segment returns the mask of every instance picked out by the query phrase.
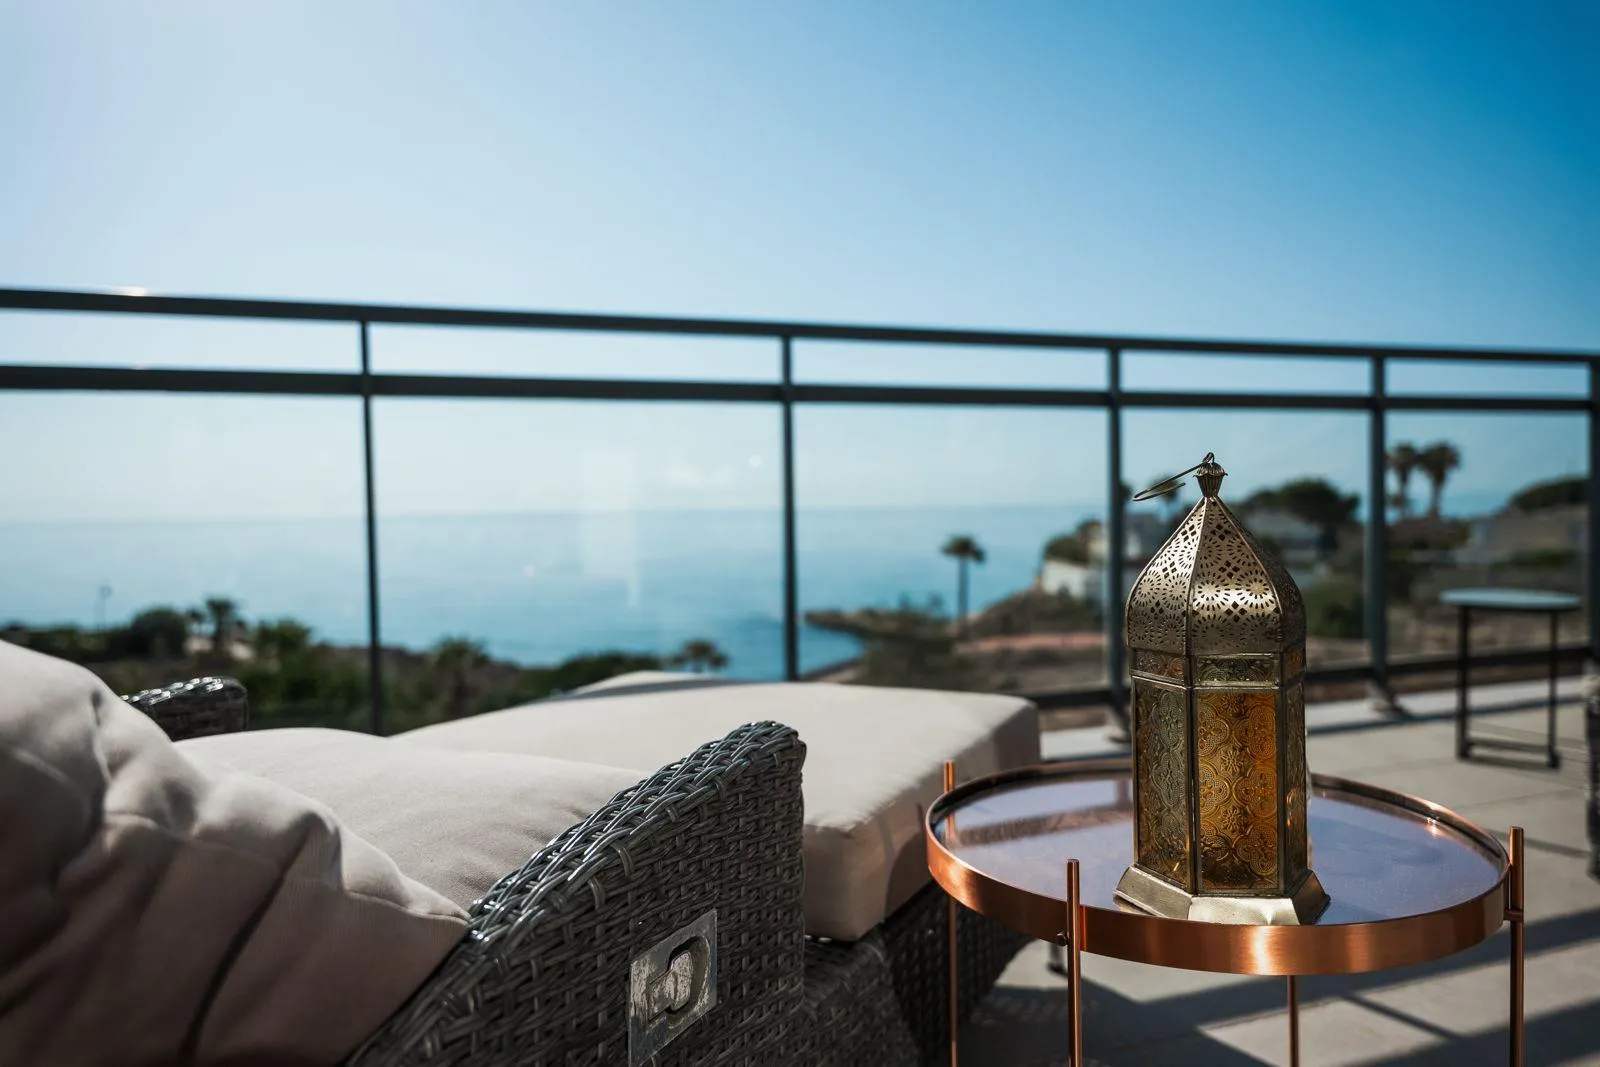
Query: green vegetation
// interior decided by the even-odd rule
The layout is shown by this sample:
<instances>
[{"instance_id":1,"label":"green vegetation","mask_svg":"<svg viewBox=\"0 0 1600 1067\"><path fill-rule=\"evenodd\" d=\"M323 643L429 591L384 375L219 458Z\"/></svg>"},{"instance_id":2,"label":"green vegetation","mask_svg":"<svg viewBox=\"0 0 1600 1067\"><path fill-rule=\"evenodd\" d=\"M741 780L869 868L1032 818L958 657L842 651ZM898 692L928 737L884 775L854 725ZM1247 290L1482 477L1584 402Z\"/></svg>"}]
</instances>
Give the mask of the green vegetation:
<instances>
[{"instance_id":1,"label":"green vegetation","mask_svg":"<svg viewBox=\"0 0 1600 1067\"><path fill-rule=\"evenodd\" d=\"M668 659L668 665L676 667L686 667L692 672L697 674L708 671L714 673L725 668L729 662L727 655L711 641L700 639L686 641L679 651Z\"/></svg>"},{"instance_id":2,"label":"green vegetation","mask_svg":"<svg viewBox=\"0 0 1600 1067\"><path fill-rule=\"evenodd\" d=\"M942 554L956 559L958 568L957 619L958 631L964 635L966 629L968 613L968 568L970 563L983 564L986 558L985 552L972 535L952 535L941 550Z\"/></svg>"},{"instance_id":3,"label":"green vegetation","mask_svg":"<svg viewBox=\"0 0 1600 1067\"><path fill-rule=\"evenodd\" d=\"M1504 565L1510 568L1524 568L1538 570L1554 570L1577 574L1581 567L1581 559L1577 550L1558 548L1543 548L1528 550L1514 554Z\"/></svg>"},{"instance_id":4,"label":"green vegetation","mask_svg":"<svg viewBox=\"0 0 1600 1067\"><path fill-rule=\"evenodd\" d=\"M1292 480L1277 488L1258 491L1243 502L1240 510L1271 509L1284 511L1317 528L1322 549L1327 552L1336 546L1339 532L1351 522L1360 502L1358 495L1342 493L1324 478L1309 477Z\"/></svg>"},{"instance_id":5,"label":"green vegetation","mask_svg":"<svg viewBox=\"0 0 1600 1067\"><path fill-rule=\"evenodd\" d=\"M246 624L235 601L213 597L201 611L159 606L140 612L127 625L94 630L71 626L36 628L15 623L0 629L0 639L89 667L117 692L128 693L206 674L230 674L249 690L254 727L321 725L365 730L370 724L369 650L316 641L313 630L292 617ZM436 722L509 707L590 685L623 673L664 667L660 656L622 651L605 651L577 656L553 666L523 666L493 659L479 641L452 635L425 652L386 647L381 651L385 730L392 733ZM691 640L670 661L672 665L715 671L727 667L730 658L711 641Z\"/></svg>"},{"instance_id":6,"label":"green vegetation","mask_svg":"<svg viewBox=\"0 0 1600 1067\"><path fill-rule=\"evenodd\" d=\"M1564 506L1581 505L1588 503L1588 479L1580 476L1545 481L1528 486L1511 497L1509 503L1511 507L1524 512L1529 512Z\"/></svg>"},{"instance_id":7,"label":"green vegetation","mask_svg":"<svg viewBox=\"0 0 1600 1067\"><path fill-rule=\"evenodd\" d=\"M1091 559L1089 544L1101 524L1099 520L1089 519L1081 523L1073 532L1056 536L1044 546L1044 559L1073 564L1086 565Z\"/></svg>"},{"instance_id":8,"label":"green vegetation","mask_svg":"<svg viewBox=\"0 0 1600 1067\"><path fill-rule=\"evenodd\" d=\"M1312 585L1303 592L1308 634L1313 636L1331 638L1361 638L1364 633L1365 600L1362 580L1358 577L1342 576L1330 576Z\"/></svg>"}]
</instances>

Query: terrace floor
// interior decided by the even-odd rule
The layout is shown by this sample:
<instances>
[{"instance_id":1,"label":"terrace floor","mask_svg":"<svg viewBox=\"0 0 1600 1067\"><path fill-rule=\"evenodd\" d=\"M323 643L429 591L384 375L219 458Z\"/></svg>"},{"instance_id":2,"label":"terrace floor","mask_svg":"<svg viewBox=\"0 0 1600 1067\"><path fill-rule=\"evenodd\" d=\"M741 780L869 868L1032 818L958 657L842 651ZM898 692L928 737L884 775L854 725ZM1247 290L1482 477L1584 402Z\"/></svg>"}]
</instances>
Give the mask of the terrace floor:
<instances>
[{"instance_id":1,"label":"terrace floor","mask_svg":"<svg viewBox=\"0 0 1600 1067\"><path fill-rule=\"evenodd\" d=\"M1453 692L1410 694L1403 699L1412 719L1382 719L1360 700L1308 708L1311 769L1387 786L1442 803L1504 836L1509 825L1523 825L1526 837L1526 1059L1529 1064L1600 1064L1600 884L1587 876L1583 729L1579 679L1565 679L1560 688L1561 770L1546 770L1540 757L1480 752L1469 764L1454 759ZM1393 1063L1454 1065L1507 1063L1508 937L1505 927L1487 942L1450 958L1402 970L1349 977L1313 977L1300 980L1301 1062L1307 1066ZM1222 976L1085 956L1085 1055L1088 1063L1114 1065L1235 1065L1288 1062L1284 979ZM1067 1063L1063 980L1047 969L1047 946L1041 941L1019 955L961 1035L962 1067L1041 1067ZM1474 732L1543 741L1544 682L1474 687ZM1113 754L1101 728L1048 732L1043 742L1048 759Z\"/></svg>"}]
</instances>

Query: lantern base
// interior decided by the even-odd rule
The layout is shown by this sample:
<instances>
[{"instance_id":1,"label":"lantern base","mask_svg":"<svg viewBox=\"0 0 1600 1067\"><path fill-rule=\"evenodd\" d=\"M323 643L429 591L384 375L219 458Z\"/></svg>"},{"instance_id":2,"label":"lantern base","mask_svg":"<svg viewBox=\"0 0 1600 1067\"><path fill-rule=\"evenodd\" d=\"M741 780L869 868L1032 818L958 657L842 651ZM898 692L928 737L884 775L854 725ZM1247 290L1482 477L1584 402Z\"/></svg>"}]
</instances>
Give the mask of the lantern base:
<instances>
[{"instance_id":1,"label":"lantern base","mask_svg":"<svg viewBox=\"0 0 1600 1067\"><path fill-rule=\"evenodd\" d=\"M1314 872L1307 871L1299 886L1289 895L1281 897L1228 896L1192 894L1134 864L1125 871L1115 890L1115 897L1141 910L1161 917L1205 922L1244 925L1300 925L1313 923L1330 901Z\"/></svg>"}]
</instances>

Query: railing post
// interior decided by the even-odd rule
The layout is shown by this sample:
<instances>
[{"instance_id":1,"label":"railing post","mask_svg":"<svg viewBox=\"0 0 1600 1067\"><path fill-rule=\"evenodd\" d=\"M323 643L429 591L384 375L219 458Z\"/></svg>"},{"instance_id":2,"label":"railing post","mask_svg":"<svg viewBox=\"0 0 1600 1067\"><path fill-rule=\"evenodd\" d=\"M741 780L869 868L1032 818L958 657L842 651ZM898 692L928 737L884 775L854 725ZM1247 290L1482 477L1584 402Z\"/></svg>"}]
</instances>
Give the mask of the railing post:
<instances>
[{"instance_id":1,"label":"railing post","mask_svg":"<svg viewBox=\"0 0 1600 1067\"><path fill-rule=\"evenodd\" d=\"M1388 672L1387 597L1387 530L1386 359L1380 355L1371 358L1372 369L1367 496L1368 503L1364 542L1364 625L1369 646L1370 695L1374 703L1391 712L1396 710Z\"/></svg>"},{"instance_id":2,"label":"railing post","mask_svg":"<svg viewBox=\"0 0 1600 1067\"><path fill-rule=\"evenodd\" d=\"M782 436L784 599L784 659L785 679L795 682L799 677L799 613L798 609L794 439L793 422L794 397L792 363L792 339L785 335L781 340L781 390Z\"/></svg>"},{"instance_id":3,"label":"railing post","mask_svg":"<svg viewBox=\"0 0 1600 1067\"><path fill-rule=\"evenodd\" d=\"M1589 664L1585 667L1586 674L1600 673L1600 526L1596 520L1597 505L1600 505L1600 359L1591 359L1589 363L1588 467L1587 584L1587 614L1589 633Z\"/></svg>"},{"instance_id":4,"label":"railing post","mask_svg":"<svg viewBox=\"0 0 1600 1067\"><path fill-rule=\"evenodd\" d=\"M1123 638L1124 618L1124 576L1126 548L1125 523L1126 500L1122 491L1123 479L1121 449L1121 349L1109 348L1107 352L1108 390L1107 415L1107 460L1110 497L1106 525L1105 625L1107 682L1110 699L1107 725L1113 737L1127 738L1129 729L1124 673L1125 669Z\"/></svg>"},{"instance_id":5,"label":"railing post","mask_svg":"<svg viewBox=\"0 0 1600 1067\"><path fill-rule=\"evenodd\" d=\"M379 601L372 408L373 397L370 353L369 322L363 320L359 322L364 464L366 554L368 597L368 657L370 714L369 729L374 734L382 735L383 705Z\"/></svg>"}]
</instances>

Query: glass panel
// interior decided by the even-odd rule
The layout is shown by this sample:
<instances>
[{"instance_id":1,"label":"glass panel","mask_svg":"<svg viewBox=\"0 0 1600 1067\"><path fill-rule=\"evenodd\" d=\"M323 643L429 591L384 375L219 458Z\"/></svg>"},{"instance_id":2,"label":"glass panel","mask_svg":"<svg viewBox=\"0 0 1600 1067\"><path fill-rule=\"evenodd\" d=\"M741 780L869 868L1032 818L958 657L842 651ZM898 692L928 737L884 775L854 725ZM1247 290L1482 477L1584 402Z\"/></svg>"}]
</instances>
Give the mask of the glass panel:
<instances>
[{"instance_id":1,"label":"glass panel","mask_svg":"<svg viewBox=\"0 0 1600 1067\"><path fill-rule=\"evenodd\" d=\"M752 678L780 678L783 668L780 419L774 407L709 404L382 399L374 408L383 639L401 649L394 729L508 706L632 670L673 665Z\"/></svg>"},{"instance_id":2,"label":"glass panel","mask_svg":"<svg viewBox=\"0 0 1600 1067\"><path fill-rule=\"evenodd\" d=\"M1286 853L1284 867L1286 889L1292 892L1298 885L1302 874L1309 865L1309 854L1307 824L1307 807L1309 792L1309 773L1306 756L1306 732L1303 684L1296 680L1285 689L1285 744L1284 761L1286 781L1284 785L1285 839Z\"/></svg>"},{"instance_id":3,"label":"glass panel","mask_svg":"<svg viewBox=\"0 0 1600 1067\"><path fill-rule=\"evenodd\" d=\"M1106 497L1104 413L1027 409L804 405L796 410L799 583L803 613L802 668L814 676L860 683L1035 692L1101 683L1104 677L1103 560L1094 545Z\"/></svg>"},{"instance_id":4,"label":"glass panel","mask_svg":"<svg viewBox=\"0 0 1600 1067\"><path fill-rule=\"evenodd\" d=\"M1389 637L1392 654L1454 653L1457 637L1456 610L1439 603L1440 593L1453 588L1501 587L1583 594L1588 518L1587 420L1580 414L1391 413L1387 422L1390 473L1388 590ZM1474 650L1547 647L1549 632L1547 615L1477 611L1472 638ZM1560 618L1560 641L1579 642L1587 637L1586 613L1574 610ZM1501 677L1516 676L1516 668L1499 668Z\"/></svg>"},{"instance_id":5,"label":"glass panel","mask_svg":"<svg viewBox=\"0 0 1600 1067\"><path fill-rule=\"evenodd\" d=\"M1368 418L1363 412L1333 413L1207 410L1137 410L1124 413L1124 468L1130 489L1138 490L1199 461L1210 450L1228 472L1220 496L1265 547L1277 553L1299 585L1305 601L1308 630L1307 651L1311 667L1359 663L1368 658L1364 622L1363 565ZM1128 585L1200 495L1190 476L1178 493L1129 507L1127 522Z\"/></svg>"},{"instance_id":6,"label":"glass panel","mask_svg":"<svg viewBox=\"0 0 1600 1067\"><path fill-rule=\"evenodd\" d=\"M1183 682L1187 680L1187 658L1184 656L1135 648L1131 650L1130 670Z\"/></svg>"},{"instance_id":7,"label":"glass panel","mask_svg":"<svg viewBox=\"0 0 1600 1067\"><path fill-rule=\"evenodd\" d=\"M1194 891L1189 860L1191 807L1188 728L1185 693L1137 679L1133 681L1138 782L1136 852L1138 865L1190 892Z\"/></svg>"},{"instance_id":8,"label":"glass panel","mask_svg":"<svg viewBox=\"0 0 1600 1067\"><path fill-rule=\"evenodd\" d=\"M1272 684L1278 680L1278 657L1246 656L1232 657L1207 657L1198 659L1196 667L1196 684L1204 686Z\"/></svg>"},{"instance_id":9,"label":"glass panel","mask_svg":"<svg viewBox=\"0 0 1600 1067\"><path fill-rule=\"evenodd\" d=\"M139 368L358 371L360 361L358 328L352 324L162 316L0 311L0 364L18 364Z\"/></svg>"},{"instance_id":10,"label":"glass panel","mask_svg":"<svg viewBox=\"0 0 1600 1067\"><path fill-rule=\"evenodd\" d=\"M1238 691L1202 690L1195 694L1195 735L1200 847L1201 891L1256 892L1279 892L1278 807L1280 800L1277 769L1276 690Z\"/></svg>"},{"instance_id":11,"label":"glass panel","mask_svg":"<svg viewBox=\"0 0 1600 1067\"><path fill-rule=\"evenodd\" d=\"M371 329L371 358L374 372L530 377L759 382L774 383L780 379L780 343L769 339L609 333L551 330L377 325Z\"/></svg>"},{"instance_id":12,"label":"glass panel","mask_svg":"<svg viewBox=\"0 0 1600 1067\"><path fill-rule=\"evenodd\" d=\"M169 396L141 394L0 394L0 454L28 458L0 470L0 624L3 638L86 664L121 693L209 674L233 674L249 688L253 726L305 724L366 728L368 719L366 584L360 407L356 400Z\"/></svg>"},{"instance_id":13,"label":"glass panel","mask_svg":"<svg viewBox=\"0 0 1600 1067\"><path fill-rule=\"evenodd\" d=\"M1366 396L1371 390L1371 363L1368 359L1307 357L1191 354L1128 351L1123 354L1122 383L1126 391L1226 393L1301 393Z\"/></svg>"},{"instance_id":14,"label":"glass panel","mask_svg":"<svg viewBox=\"0 0 1600 1067\"><path fill-rule=\"evenodd\" d=\"M1479 361L1391 360L1386 363L1386 393L1397 396L1462 396L1587 398L1589 389L1587 367L1579 364L1523 363Z\"/></svg>"},{"instance_id":15,"label":"glass panel","mask_svg":"<svg viewBox=\"0 0 1600 1067\"><path fill-rule=\"evenodd\" d=\"M1107 355L1102 350L925 345L801 340L793 343L793 375L796 382L823 384L886 384L928 386L963 386L981 388L1102 389L1107 388Z\"/></svg>"}]
</instances>

